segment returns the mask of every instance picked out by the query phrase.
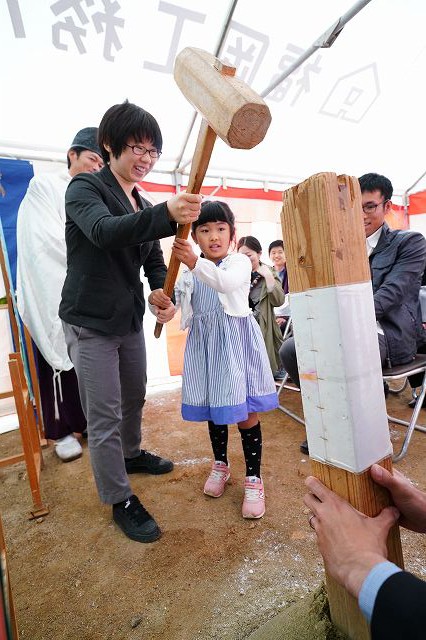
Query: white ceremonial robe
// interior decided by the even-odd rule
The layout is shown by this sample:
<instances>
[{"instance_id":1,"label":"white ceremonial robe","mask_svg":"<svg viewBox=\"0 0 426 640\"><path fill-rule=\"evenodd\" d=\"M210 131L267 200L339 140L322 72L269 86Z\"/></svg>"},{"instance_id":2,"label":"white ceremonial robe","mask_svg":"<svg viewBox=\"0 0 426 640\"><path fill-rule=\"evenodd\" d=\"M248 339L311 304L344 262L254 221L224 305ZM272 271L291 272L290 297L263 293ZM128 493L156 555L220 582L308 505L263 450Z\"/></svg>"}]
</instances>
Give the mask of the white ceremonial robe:
<instances>
[{"instance_id":1,"label":"white ceremonial robe","mask_svg":"<svg viewBox=\"0 0 426 640\"><path fill-rule=\"evenodd\" d=\"M70 370L73 366L68 356L61 321L58 315L59 305L66 272L65 213L65 193L71 177L66 169L58 173L46 173L33 177L18 212L17 225L17 302L19 312L33 339L46 361L56 370Z\"/></svg>"}]
</instances>

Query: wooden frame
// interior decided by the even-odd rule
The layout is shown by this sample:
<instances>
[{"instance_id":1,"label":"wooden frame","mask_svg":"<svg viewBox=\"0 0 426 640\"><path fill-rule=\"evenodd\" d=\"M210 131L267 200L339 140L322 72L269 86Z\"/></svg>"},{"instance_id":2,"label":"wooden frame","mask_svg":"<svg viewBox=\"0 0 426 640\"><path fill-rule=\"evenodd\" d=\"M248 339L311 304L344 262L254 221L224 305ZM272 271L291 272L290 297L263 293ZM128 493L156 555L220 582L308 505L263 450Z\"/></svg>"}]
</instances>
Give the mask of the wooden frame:
<instances>
[{"instance_id":1,"label":"wooden frame","mask_svg":"<svg viewBox=\"0 0 426 640\"><path fill-rule=\"evenodd\" d=\"M24 460L26 464L33 503L33 507L30 513L30 518L35 518L49 514L49 508L43 502L40 489L40 472L43 467L43 461L40 440L37 428L35 413L26 381L21 357L19 353L12 353L9 359L9 367L12 383L13 391L19 422L23 453L0 460L0 466L6 466Z\"/></svg>"},{"instance_id":2,"label":"wooden frame","mask_svg":"<svg viewBox=\"0 0 426 640\"><path fill-rule=\"evenodd\" d=\"M30 335L25 325L22 332L15 296L11 284L10 271L8 267L7 256L2 228L0 222L0 265L4 281L10 321L16 352L9 355L9 368L12 384L12 390L1 397L14 397L18 418L23 451L17 454L0 459L0 467L8 466L24 460L26 465L33 503L33 507L29 514L31 519L49 514L49 508L43 503L40 490L40 474L43 464L41 445L47 445L42 417L40 394L33 347Z\"/></svg>"}]
</instances>

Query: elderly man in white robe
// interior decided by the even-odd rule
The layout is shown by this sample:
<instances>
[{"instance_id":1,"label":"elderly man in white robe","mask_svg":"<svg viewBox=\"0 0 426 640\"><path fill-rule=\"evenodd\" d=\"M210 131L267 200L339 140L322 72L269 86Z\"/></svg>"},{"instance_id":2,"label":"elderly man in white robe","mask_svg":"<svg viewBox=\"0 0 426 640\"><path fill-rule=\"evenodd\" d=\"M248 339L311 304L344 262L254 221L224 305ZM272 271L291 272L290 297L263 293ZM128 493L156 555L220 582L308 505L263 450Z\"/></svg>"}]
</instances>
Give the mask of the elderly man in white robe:
<instances>
[{"instance_id":1,"label":"elderly man in white robe","mask_svg":"<svg viewBox=\"0 0 426 640\"><path fill-rule=\"evenodd\" d=\"M33 177L19 208L17 223L17 299L19 312L35 343L43 416L47 438L54 441L56 454L66 463L82 456L82 447L76 435L85 431L86 422L80 403L77 380L73 366L68 356L61 322L57 314L66 273L65 214L65 193L71 178L79 173L98 171L104 166L97 140L97 127L86 127L77 133L67 153L68 169L58 172L40 174Z\"/></svg>"}]
</instances>

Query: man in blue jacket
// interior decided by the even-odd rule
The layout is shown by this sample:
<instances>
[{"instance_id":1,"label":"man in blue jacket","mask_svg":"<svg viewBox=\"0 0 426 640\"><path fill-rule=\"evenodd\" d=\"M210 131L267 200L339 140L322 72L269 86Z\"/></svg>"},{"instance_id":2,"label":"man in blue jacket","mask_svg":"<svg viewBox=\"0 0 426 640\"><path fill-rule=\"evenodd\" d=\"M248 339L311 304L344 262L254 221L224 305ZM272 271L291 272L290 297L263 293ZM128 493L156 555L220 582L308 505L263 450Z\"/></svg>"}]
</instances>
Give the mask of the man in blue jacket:
<instances>
[{"instance_id":1,"label":"man in blue jacket","mask_svg":"<svg viewBox=\"0 0 426 640\"><path fill-rule=\"evenodd\" d=\"M410 231L391 230L385 221L385 216L391 210L393 189L391 181L384 176L374 173L367 173L359 179L361 190L367 254L369 258L379 345L382 366L394 366L408 363L414 359L418 349L426 340L422 323L419 299L419 292L426 263L426 240L422 234ZM284 367L294 382L300 387L295 347L293 338L289 338L283 344L280 350L280 357ZM302 453L308 454L308 446L306 441L301 444Z\"/></svg>"}]
</instances>

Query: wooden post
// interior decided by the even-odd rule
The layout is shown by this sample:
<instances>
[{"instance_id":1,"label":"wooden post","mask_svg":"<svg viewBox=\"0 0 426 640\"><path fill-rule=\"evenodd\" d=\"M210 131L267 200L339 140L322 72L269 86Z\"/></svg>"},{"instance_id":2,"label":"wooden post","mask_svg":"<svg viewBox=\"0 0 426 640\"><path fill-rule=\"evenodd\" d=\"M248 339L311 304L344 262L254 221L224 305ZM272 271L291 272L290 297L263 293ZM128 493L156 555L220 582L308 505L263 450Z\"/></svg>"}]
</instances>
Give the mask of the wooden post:
<instances>
[{"instance_id":1,"label":"wooden post","mask_svg":"<svg viewBox=\"0 0 426 640\"><path fill-rule=\"evenodd\" d=\"M284 192L281 218L289 278L291 311L301 385L302 399L313 475L363 513L375 517L390 501L389 494L373 483L369 475L370 464L378 462L390 471L392 450L386 412L372 291L363 224L359 183L356 178L328 173L321 173ZM370 637L369 630L355 599L326 575L331 616L335 625L351 639L362 640ZM388 539L388 558L402 567L403 562L398 526L393 526Z\"/></svg>"}]
</instances>

